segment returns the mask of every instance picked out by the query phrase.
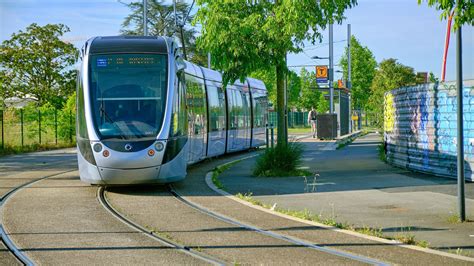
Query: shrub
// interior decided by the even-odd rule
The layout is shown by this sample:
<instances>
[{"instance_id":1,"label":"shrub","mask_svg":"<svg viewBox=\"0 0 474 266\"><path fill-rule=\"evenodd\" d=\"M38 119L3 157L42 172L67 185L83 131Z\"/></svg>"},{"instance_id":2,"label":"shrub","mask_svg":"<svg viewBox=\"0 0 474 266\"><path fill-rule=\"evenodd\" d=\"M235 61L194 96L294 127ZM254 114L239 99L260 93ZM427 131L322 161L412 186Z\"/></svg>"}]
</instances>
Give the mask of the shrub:
<instances>
[{"instance_id":1,"label":"shrub","mask_svg":"<svg viewBox=\"0 0 474 266\"><path fill-rule=\"evenodd\" d=\"M301 144L295 142L291 142L286 145L278 145L274 148L267 148L264 153L256 161L253 173L256 176L286 176L299 175L304 171L299 171L298 168L301 164L301 157L303 150L303 148ZM306 172L302 173L306 175Z\"/></svg>"}]
</instances>

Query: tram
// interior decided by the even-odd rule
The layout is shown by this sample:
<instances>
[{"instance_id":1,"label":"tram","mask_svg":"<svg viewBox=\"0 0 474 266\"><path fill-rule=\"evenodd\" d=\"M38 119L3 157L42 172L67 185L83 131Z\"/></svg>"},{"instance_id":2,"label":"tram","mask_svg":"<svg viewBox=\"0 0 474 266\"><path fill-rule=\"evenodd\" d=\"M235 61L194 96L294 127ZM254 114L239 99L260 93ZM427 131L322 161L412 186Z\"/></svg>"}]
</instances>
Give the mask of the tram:
<instances>
[{"instance_id":1,"label":"tram","mask_svg":"<svg viewBox=\"0 0 474 266\"><path fill-rule=\"evenodd\" d=\"M238 81L223 88L221 73L193 64L182 59L178 46L171 38L165 37L137 36L109 36L90 38L81 49L81 62L77 83L77 107L76 134L78 163L81 180L89 184L106 185L157 183L168 183L185 179L187 165L198 162L206 158L257 147L265 144L265 127L267 123L267 92L263 82L249 77L243 83Z\"/></svg>"}]
</instances>

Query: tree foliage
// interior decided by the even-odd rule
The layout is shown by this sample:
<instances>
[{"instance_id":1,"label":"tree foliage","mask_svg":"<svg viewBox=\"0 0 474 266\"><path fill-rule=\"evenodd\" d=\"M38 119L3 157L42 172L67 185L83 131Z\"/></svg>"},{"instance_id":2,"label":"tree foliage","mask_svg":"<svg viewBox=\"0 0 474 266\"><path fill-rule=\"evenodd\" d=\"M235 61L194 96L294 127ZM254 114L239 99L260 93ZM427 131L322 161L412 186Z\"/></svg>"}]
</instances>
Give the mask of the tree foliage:
<instances>
[{"instance_id":1,"label":"tree foliage","mask_svg":"<svg viewBox=\"0 0 474 266\"><path fill-rule=\"evenodd\" d=\"M265 84L268 93L268 97L270 102L275 105L277 100L276 81L276 75L275 68L268 69L263 69L255 71L248 76L262 80ZM288 71L288 107L291 108L300 108L300 95L301 87L300 78L294 71Z\"/></svg>"},{"instance_id":2,"label":"tree foliage","mask_svg":"<svg viewBox=\"0 0 474 266\"><path fill-rule=\"evenodd\" d=\"M323 114L328 112L329 110L329 104L328 99L326 99L323 93L320 93L318 100L317 108L316 109L319 114Z\"/></svg>"},{"instance_id":3,"label":"tree foliage","mask_svg":"<svg viewBox=\"0 0 474 266\"><path fill-rule=\"evenodd\" d=\"M64 33L69 32L69 28L61 24L48 24L44 26L39 26L34 23L27 27L25 31L21 31L14 33L10 39L3 41L0 47L0 63L1 75L3 80L1 88L2 97L9 97L16 96L22 98L29 95L37 99L40 106L46 102L51 102L57 107L61 107L66 98L74 91L76 71L72 67L76 60L78 53L77 49L71 44L63 42L60 38Z\"/></svg>"},{"instance_id":4,"label":"tree foliage","mask_svg":"<svg viewBox=\"0 0 474 266\"><path fill-rule=\"evenodd\" d=\"M368 101L369 113L371 120L376 126L381 128L383 123L384 101L384 96L385 92L402 87L416 84L416 75L413 68L409 67L397 62L397 59L387 59L380 62L378 71L377 70L371 86L371 94Z\"/></svg>"},{"instance_id":5,"label":"tree foliage","mask_svg":"<svg viewBox=\"0 0 474 266\"><path fill-rule=\"evenodd\" d=\"M315 72L309 72L303 67L300 72L301 88L301 95L299 103L299 108L309 110L313 107L317 107L320 93L318 90L318 86L316 80Z\"/></svg>"},{"instance_id":6,"label":"tree foliage","mask_svg":"<svg viewBox=\"0 0 474 266\"><path fill-rule=\"evenodd\" d=\"M435 6L436 9L442 11L440 19L447 19L451 14L454 9L454 23L453 30L455 30L460 26L465 24L473 26L474 24L474 1L470 0L425 0L428 4L428 6ZM418 4L422 4L423 0L418 0Z\"/></svg>"},{"instance_id":7,"label":"tree foliage","mask_svg":"<svg viewBox=\"0 0 474 266\"><path fill-rule=\"evenodd\" d=\"M202 34L197 40L198 46L212 54L212 64L224 72L223 78L225 83L239 79L243 79L252 72L264 69L275 68L276 77L278 121L278 144L286 145L287 139L284 132L285 118L283 114L284 104L284 77L286 70L285 56L289 52L297 53L302 50L305 41L314 42L321 39L321 31L330 23L342 21L344 11L356 4L356 0L345 0L325 1L303 0L296 1L290 0L264 1L232 0L219 1L205 0L198 0L199 9L195 21L203 25Z\"/></svg>"},{"instance_id":8,"label":"tree foliage","mask_svg":"<svg viewBox=\"0 0 474 266\"><path fill-rule=\"evenodd\" d=\"M188 16L190 9L190 5L182 1L177 1L176 6L176 15L175 15L172 3L168 4L158 0L148 0L147 6L148 10L147 14L148 32L149 36L172 36L177 33L182 42L183 40L176 25L176 21L180 22L184 22L189 25L194 18L191 14ZM136 1L138 2L122 3L131 9L131 13L123 20L121 33L125 35L144 35L143 20L143 1ZM187 55L189 60L200 65L207 65L207 56L203 53L198 51L196 47L196 30L191 27L183 27L184 42Z\"/></svg>"},{"instance_id":9,"label":"tree foliage","mask_svg":"<svg viewBox=\"0 0 474 266\"><path fill-rule=\"evenodd\" d=\"M371 92L370 87L376 71L377 63L373 54L367 46L363 46L353 35L351 38L351 76L352 88L351 90L353 106L359 109L359 108L365 110ZM346 47L345 53L340 61L340 65L342 66L344 79L347 79L348 75L348 50Z\"/></svg>"}]
</instances>

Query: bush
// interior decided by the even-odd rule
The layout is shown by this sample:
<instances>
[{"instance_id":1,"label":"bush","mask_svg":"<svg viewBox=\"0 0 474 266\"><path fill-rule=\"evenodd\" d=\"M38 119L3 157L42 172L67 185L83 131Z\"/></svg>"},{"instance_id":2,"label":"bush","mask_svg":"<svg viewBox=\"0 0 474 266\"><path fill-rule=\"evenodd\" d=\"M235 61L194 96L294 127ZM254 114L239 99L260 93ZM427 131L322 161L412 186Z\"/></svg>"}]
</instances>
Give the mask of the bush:
<instances>
[{"instance_id":1,"label":"bush","mask_svg":"<svg viewBox=\"0 0 474 266\"><path fill-rule=\"evenodd\" d=\"M253 173L256 176L294 176L307 174L307 172L297 169L301 164L301 157L303 150L303 148L301 144L295 142L291 142L286 145L278 145L274 148L267 148L264 154L259 157L256 161Z\"/></svg>"}]
</instances>

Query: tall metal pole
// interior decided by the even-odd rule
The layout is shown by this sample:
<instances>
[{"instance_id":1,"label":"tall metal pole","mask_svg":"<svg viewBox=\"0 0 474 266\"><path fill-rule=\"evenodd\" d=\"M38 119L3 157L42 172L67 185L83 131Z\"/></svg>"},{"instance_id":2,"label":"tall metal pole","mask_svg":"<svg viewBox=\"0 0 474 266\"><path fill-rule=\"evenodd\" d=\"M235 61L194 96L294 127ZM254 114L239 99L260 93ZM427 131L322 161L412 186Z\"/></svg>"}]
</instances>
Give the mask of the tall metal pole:
<instances>
[{"instance_id":1,"label":"tall metal pole","mask_svg":"<svg viewBox=\"0 0 474 266\"><path fill-rule=\"evenodd\" d=\"M288 83L288 77L287 58L287 54L285 54L285 70L284 89L284 118L285 116L284 136L285 140L288 140Z\"/></svg>"},{"instance_id":2,"label":"tall metal pole","mask_svg":"<svg viewBox=\"0 0 474 266\"><path fill-rule=\"evenodd\" d=\"M351 95L352 91L351 90L352 86L351 81L351 24L347 24L347 38L348 58L348 69L346 85L347 89L349 90L348 101L349 125L349 133L353 132L352 131L352 119L351 100Z\"/></svg>"},{"instance_id":3,"label":"tall metal pole","mask_svg":"<svg viewBox=\"0 0 474 266\"><path fill-rule=\"evenodd\" d=\"M207 55L208 63L208 68L211 69L211 55L208 51Z\"/></svg>"},{"instance_id":4,"label":"tall metal pole","mask_svg":"<svg viewBox=\"0 0 474 266\"><path fill-rule=\"evenodd\" d=\"M329 24L329 70L328 68L329 74L329 82L330 100L330 114L334 114L334 107L333 98L334 94L333 85L333 24Z\"/></svg>"},{"instance_id":5,"label":"tall metal pole","mask_svg":"<svg viewBox=\"0 0 474 266\"><path fill-rule=\"evenodd\" d=\"M457 98L457 130L458 128L457 137L457 167L458 189L459 213L460 220L464 222L466 220L465 207L465 195L464 186L465 182L464 173L464 153L463 120L463 99L462 64L462 34L461 25L457 30L456 58L457 67L456 68L456 76Z\"/></svg>"},{"instance_id":6,"label":"tall metal pole","mask_svg":"<svg viewBox=\"0 0 474 266\"><path fill-rule=\"evenodd\" d=\"M147 4L147 0L143 0L143 22L144 36L148 36L147 19L147 11L148 9Z\"/></svg>"}]
</instances>

